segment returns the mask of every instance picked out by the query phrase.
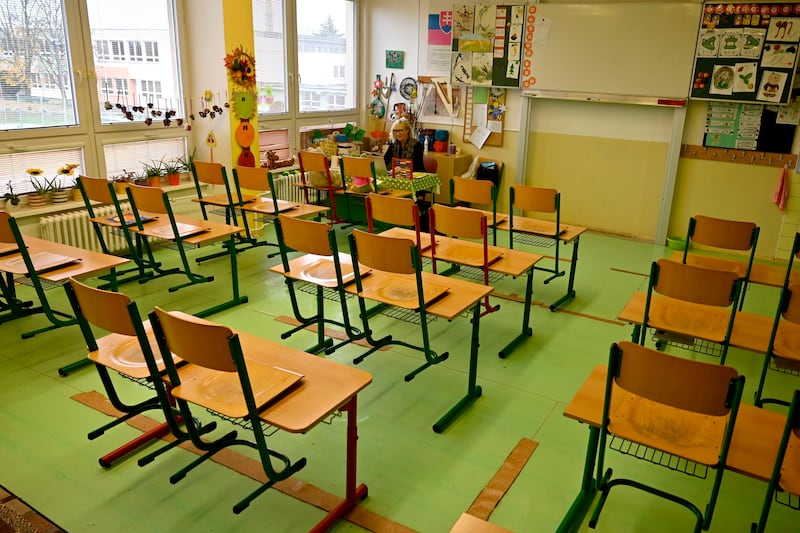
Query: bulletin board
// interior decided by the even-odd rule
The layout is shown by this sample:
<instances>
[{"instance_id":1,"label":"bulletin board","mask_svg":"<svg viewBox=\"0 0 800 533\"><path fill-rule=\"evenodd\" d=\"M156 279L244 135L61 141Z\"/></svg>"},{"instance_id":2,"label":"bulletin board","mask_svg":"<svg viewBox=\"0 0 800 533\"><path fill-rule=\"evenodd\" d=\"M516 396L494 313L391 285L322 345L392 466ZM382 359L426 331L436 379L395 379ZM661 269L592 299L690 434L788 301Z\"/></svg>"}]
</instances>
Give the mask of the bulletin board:
<instances>
[{"instance_id":1,"label":"bulletin board","mask_svg":"<svg viewBox=\"0 0 800 533\"><path fill-rule=\"evenodd\" d=\"M732 3L728 4L704 3L697 39L693 73L693 80L690 97L698 99L735 101L740 102L787 103L791 100L800 40L800 3Z\"/></svg>"},{"instance_id":2,"label":"bulletin board","mask_svg":"<svg viewBox=\"0 0 800 533\"><path fill-rule=\"evenodd\" d=\"M452 83L460 85L507 87L518 87L520 82L520 66L526 6L524 4L514 5L483 4L455 4L452 8L452 51L450 72Z\"/></svg>"},{"instance_id":3,"label":"bulletin board","mask_svg":"<svg viewBox=\"0 0 800 533\"><path fill-rule=\"evenodd\" d=\"M485 128L488 135L482 143L491 146L503 146L503 135L506 111L506 89L500 88L467 87L465 102L464 139L468 139L480 128Z\"/></svg>"}]
</instances>

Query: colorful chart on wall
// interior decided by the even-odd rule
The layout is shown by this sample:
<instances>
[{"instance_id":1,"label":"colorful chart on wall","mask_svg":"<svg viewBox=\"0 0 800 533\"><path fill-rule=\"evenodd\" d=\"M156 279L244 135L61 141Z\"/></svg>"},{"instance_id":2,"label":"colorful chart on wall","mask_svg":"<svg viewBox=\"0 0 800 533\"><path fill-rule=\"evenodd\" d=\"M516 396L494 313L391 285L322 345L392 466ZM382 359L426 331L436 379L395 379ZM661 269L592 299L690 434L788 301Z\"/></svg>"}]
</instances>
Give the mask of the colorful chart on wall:
<instances>
[{"instance_id":1,"label":"colorful chart on wall","mask_svg":"<svg viewBox=\"0 0 800 533\"><path fill-rule=\"evenodd\" d=\"M476 86L519 87L521 47L525 16L525 5L463 4L453 5L452 20L452 34L451 79L454 84Z\"/></svg>"},{"instance_id":2,"label":"colorful chart on wall","mask_svg":"<svg viewBox=\"0 0 800 533\"><path fill-rule=\"evenodd\" d=\"M480 145L503 146L503 133L506 110L506 89L502 88L466 87L465 106L466 110L464 124L465 138L471 139L472 134L485 135L487 139Z\"/></svg>"},{"instance_id":3,"label":"colorful chart on wall","mask_svg":"<svg viewBox=\"0 0 800 533\"><path fill-rule=\"evenodd\" d=\"M800 41L800 3L765 3L761 4L743 3L704 3L696 45L692 86L690 96L697 99L722 100L742 102L787 103L792 99L794 79Z\"/></svg>"}]
</instances>

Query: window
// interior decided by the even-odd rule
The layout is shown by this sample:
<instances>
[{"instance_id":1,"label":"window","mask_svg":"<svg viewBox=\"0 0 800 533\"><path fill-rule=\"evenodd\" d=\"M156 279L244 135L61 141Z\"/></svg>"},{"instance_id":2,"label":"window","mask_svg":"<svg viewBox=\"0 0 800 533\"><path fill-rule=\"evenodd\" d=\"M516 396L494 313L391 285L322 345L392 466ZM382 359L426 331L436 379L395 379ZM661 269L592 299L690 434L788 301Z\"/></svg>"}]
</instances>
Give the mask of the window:
<instances>
[{"instance_id":1,"label":"window","mask_svg":"<svg viewBox=\"0 0 800 533\"><path fill-rule=\"evenodd\" d=\"M142 47L142 43L138 41L128 41L129 54L132 61L142 61L143 59Z\"/></svg>"},{"instance_id":2,"label":"window","mask_svg":"<svg viewBox=\"0 0 800 533\"><path fill-rule=\"evenodd\" d=\"M158 42L154 41L144 41L145 56L145 60L149 62L155 62L159 61L158 54Z\"/></svg>"},{"instance_id":3,"label":"window","mask_svg":"<svg viewBox=\"0 0 800 533\"><path fill-rule=\"evenodd\" d=\"M357 121L356 51L358 39L356 26L359 0L252 0L258 94L259 124L265 129L287 129L293 133L292 146L296 147L300 145L299 133L302 128Z\"/></svg>"},{"instance_id":4,"label":"window","mask_svg":"<svg viewBox=\"0 0 800 533\"><path fill-rule=\"evenodd\" d=\"M108 41L104 40L94 40L94 50L95 58L99 60L110 60L110 52L109 45Z\"/></svg>"},{"instance_id":5,"label":"window","mask_svg":"<svg viewBox=\"0 0 800 533\"><path fill-rule=\"evenodd\" d=\"M141 94L142 98L148 102L152 102L156 99L162 98L161 85L161 81L147 80L141 80L140 83L141 90Z\"/></svg>"},{"instance_id":6,"label":"window","mask_svg":"<svg viewBox=\"0 0 800 533\"><path fill-rule=\"evenodd\" d=\"M108 144L103 147L104 151L108 176L116 176L130 171L139 172L143 164L155 161L175 159L184 156L187 152L187 146L185 137L177 138Z\"/></svg>"},{"instance_id":7,"label":"window","mask_svg":"<svg viewBox=\"0 0 800 533\"><path fill-rule=\"evenodd\" d=\"M123 41L115 40L110 41L111 55L112 60L120 61L125 59L125 55Z\"/></svg>"},{"instance_id":8,"label":"window","mask_svg":"<svg viewBox=\"0 0 800 533\"><path fill-rule=\"evenodd\" d=\"M0 196L10 191L9 187L13 187L13 191L17 194L25 194L34 190L31 181L31 177L26 171L31 168L39 168L43 170L42 178L51 179L58 176L58 170L66 164L76 164L81 165L74 169L73 176L76 176L84 171L84 158L82 149L65 149L59 150L39 151L0 155ZM58 180L60 184L66 187L71 186L71 178L65 177Z\"/></svg>"}]
</instances>

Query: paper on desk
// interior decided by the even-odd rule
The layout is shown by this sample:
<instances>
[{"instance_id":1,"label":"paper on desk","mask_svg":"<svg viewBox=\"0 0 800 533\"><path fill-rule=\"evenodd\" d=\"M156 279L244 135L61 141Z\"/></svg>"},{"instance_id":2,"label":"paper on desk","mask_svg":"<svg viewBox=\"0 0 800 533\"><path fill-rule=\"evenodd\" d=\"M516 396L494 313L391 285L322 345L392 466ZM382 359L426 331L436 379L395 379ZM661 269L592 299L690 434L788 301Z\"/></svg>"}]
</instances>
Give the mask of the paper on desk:
<instances>
[{"instance_id":1,"label":"paper on desk","mask_svg":"<svg viewBox=\"0 0 800 533\"><path fill-rule=\"evenodd\" d=\"M491 130L484 126L478 125L470 136L469 141L479 149L483 146L486 141L491 133Z\"/></svg>"}]
</instances>

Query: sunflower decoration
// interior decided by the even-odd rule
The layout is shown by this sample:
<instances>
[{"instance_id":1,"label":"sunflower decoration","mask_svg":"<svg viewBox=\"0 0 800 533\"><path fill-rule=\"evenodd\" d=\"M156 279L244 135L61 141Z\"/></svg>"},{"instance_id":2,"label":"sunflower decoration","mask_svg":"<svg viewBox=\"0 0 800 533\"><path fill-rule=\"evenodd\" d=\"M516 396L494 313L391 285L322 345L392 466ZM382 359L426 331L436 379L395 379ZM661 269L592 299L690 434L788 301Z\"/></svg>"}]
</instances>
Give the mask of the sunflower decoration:
<instances>
[{"instance_id":1,"label":"sunflower decoration","mask_svg":"<svg viewBox=\"0 0 800 533\"><path fill-rule=\"evenodd\" d=\"M256 83L255 58L241 47L236 47L231 54L225 56L225 65L233 82L247 88L254 88Z\"/></svg>"}]
</instances>

